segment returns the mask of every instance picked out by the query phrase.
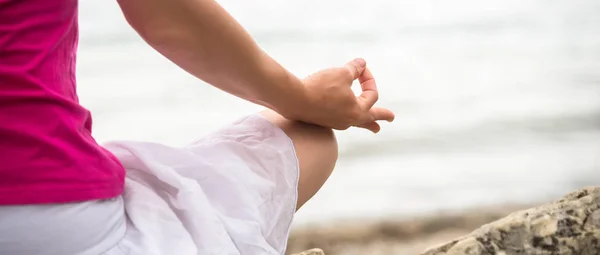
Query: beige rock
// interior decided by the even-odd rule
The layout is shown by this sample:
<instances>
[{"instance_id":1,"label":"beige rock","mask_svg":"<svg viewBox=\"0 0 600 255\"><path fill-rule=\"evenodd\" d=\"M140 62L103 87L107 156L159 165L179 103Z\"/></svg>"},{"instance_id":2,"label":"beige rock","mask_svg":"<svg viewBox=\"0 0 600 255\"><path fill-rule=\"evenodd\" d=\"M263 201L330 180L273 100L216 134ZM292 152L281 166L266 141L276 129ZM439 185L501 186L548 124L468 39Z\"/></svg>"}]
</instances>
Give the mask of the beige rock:
<instances>
[{"instance_id":1,"label":"beige rock","mask_svg":"<svg viewBox=\"0 0 600 255\"><path fill-rule=\"evenodd\" d=\"M325 255L325 252L324 254L323 250L315 248L316 249L312 249L295 254L292 255Z\"/></svg>"},{"instance_id":2,"label":"beige rock","mask_svg":"<svg viewBox=\"0 0 600 255\"><path fill-rule=\"evenodd\" d=\"M600 186L582 189L571 193L557 201L534 208L515 212L501 219L485 225L467 235L428 250L421 255L493 255L497 254L508 255L533 254L537 255L588 254L600 254Z\"/></svg>"}]
</instances>

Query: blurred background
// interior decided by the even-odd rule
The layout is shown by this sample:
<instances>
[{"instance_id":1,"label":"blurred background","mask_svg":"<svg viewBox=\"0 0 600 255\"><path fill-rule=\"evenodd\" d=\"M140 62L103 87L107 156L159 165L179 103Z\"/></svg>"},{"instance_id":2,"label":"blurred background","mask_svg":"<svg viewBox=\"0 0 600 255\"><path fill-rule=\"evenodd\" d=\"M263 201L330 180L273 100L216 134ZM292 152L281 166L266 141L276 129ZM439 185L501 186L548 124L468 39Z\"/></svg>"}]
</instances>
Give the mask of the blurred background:
<instances>
[{"instance_id":1,"label":"blurred background","mask_svg":"<svg viewBox=\"0 0 600 255\"><path fill-rule=\"evenodd\" d=\"M342 64L355 57L364 57L375 75L381 93L379 106L391 108L398 115L394 124L383 123L382 133L376 135L356 129L338 133L341 154L337 168L322 190L297 214L296 225L346 219L378 219L447 211L470 207L546 201L583 186L600 184L600 14L600 0L549 1L545 0L458 0L452 1L430 0L286 0L220 0L221 4L239 20L269 54L298 76L305 76L319 69ZM260 108L214 89L181 70L147 46L126 23L115 1L80 1L80 49L78 67L80 101L94 113L94 132L98 141L121 140L143 140L180 146Z\"/></svg>"}]
</instances>

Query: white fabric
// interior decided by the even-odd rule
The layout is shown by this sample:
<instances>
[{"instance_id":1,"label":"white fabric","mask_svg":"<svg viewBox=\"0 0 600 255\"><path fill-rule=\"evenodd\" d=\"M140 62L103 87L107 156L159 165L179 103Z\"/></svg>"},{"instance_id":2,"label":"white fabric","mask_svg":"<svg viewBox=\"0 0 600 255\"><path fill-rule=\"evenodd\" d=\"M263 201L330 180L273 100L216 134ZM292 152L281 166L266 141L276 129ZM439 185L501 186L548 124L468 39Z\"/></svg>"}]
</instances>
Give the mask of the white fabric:
<instances>
[{"instance_id":1,"label":"white fabric","mask_svg":"<svg viewBox=\"0 0 600 255\"><path fill-rule=\"evenodd\" d=\"M201 255L219 254L224 255L284 254L290 227L296 207L298 178L298 163L292 142L283 131L259 115L252 115L241 120L184 148L175 148L152 143L132 142L114 142L105 146L118 157L127 170L125 191L122 197L106 200L66 204L11 206L0 206L0 255Z\"/></svg>"},{"instance_id":2,"label":"white fabric","mask_svg":"<svg viewBox=\"0 0 600 255\"><path fill-rule=\"evenodd\" d=\"M0 206L0 255L97 255L113 247L121 241L126 231L125 227L126 217L124 213L124 205L121 196L114 199L76 203L59 204L27 205Z\"/></svg>"},{"instance_id":3,"label":"white fabric","mask_svg":"<svg viewBox=\"0 0 600 255\"><path fill-rule=\"evenodd\" d=\"M107 144L106 148L113 152L127 169L126 189L123 196L127 215L127 228L125 236L116 246L104 254L109 255L138 254L148 255L247 254L284 254L291 223L295 212L299 172L298 163L292 142L283 131L259 115L252 115L237 122L184 148L175 148L152 143L134 142L115 142Z\"/></svg>"}]
</instances>

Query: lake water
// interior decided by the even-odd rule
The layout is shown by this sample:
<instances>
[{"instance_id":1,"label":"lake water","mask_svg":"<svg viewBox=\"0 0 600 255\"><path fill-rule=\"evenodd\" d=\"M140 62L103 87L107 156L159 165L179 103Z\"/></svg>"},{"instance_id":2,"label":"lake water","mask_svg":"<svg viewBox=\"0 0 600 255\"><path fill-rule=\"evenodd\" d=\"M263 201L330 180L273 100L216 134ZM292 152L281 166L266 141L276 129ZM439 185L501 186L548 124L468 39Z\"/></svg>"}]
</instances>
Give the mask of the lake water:
<instances>
[{"instance_id":1,"label":"lake water","mask_svg":"<svg viewBox=\"0 0 600 255\"><path fill-rule=\"evenodd\" d=\"M337 168L321 192L298 213L296 224L346 218L374 218L421 213L508 202L533 202L553 198L578 187L600 183L600 14L600 0L551 1L545 0L460 0L452 1L418 0L287 0L222 0L222 4L244 25L265 50L292 72L302 77L321 68L342 64L355 57L365 57L375 75L381 92L380 105L395 110L397 118L394 124L384 123L382 132L376 136L361 130L338 132L341 156ZM145 44L126 23L115 1L80 0L80 19L81 33L78 72L80 101L94 114L94 134L100 142L118 139L142 140L181 145L260 108L214 89L177 68Z\"/></svg>"}]
</instances>

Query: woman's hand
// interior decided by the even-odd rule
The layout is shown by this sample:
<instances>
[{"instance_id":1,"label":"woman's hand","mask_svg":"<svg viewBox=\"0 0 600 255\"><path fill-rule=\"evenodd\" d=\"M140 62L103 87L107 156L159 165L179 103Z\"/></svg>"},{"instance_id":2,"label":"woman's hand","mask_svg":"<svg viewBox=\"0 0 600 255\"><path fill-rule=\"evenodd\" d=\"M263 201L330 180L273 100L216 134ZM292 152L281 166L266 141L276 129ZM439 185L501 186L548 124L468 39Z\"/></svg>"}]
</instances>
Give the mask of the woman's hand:
<instances>
[{"instance_id":1,"label":"woman's hand","mask_svg":"<svg viewBox=\"0 0 600 255\"><path fill-rule=\"evenodd\" d=\"M294 110L295 113L288 117L300 121L314 124L339 130L345 130L352 126L364 128L376 133L380 131L380 126L376 121L384 120L390 122L394 120L394 115L390 110L377 107L373 107L377 101L379 96L374 78L367 67L364 59L356 59L349 62L344 66L322 70L309 76L303 80L308 98L308 104L299 109ZM362 92L357 98L351 88L353 81L358 79L362 88Z\"/></svg>"},{"instance_id":2,"label":"woman's hand","mask_svg":"<svg viewBox=\"0 0 600 255\"><path fill-rule=\"evenodd\" d=\"M269 108L288 118L340 130L355 126L378 132L380 128L376 121L381 120L393 121L395 115L387 109L373 107L378 98L375 82L363 59L356 59L341 67L322 70L303 80L298 79L265 53L256 43L245 29L224 9L215 0L118 0L129 24L156 50L186 71L209 84L238 97ZM350 87L356 78L360 81L363 93L357 98Z\"/></svg>"}]
</instances>

